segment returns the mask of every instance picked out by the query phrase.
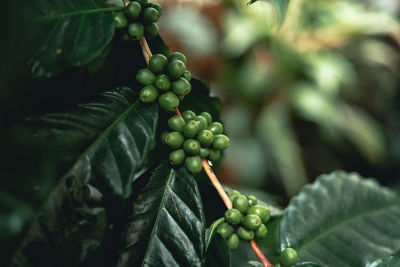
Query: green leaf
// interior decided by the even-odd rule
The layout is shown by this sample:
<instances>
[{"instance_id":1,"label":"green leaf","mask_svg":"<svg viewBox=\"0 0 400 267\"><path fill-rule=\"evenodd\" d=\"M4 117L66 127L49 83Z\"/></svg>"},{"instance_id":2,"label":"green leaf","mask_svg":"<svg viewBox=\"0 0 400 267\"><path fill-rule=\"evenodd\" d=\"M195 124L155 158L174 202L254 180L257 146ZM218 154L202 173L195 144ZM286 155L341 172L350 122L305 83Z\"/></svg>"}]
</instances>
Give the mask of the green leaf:
<instances>
[{"instance_id":1,"label":"green leaf","mask_svg":"<svg viewBox=\"0 0 400 267\"><path fill-rule=\"evenodd\" d=\"M367 267L399 267L400 265L400 258L396 256L385 256L367 265Z\"/></svg>"},{"instance_id":2,"label":"green leaf","mask_svg":"<svg viewBox=\"0 0 400 267\"><path fill-rule=\"evenodd\" d=\"M297 197L293 198L283 215L280 231L281 249L291 247L297 250L299 257L299 261L310 261L318 263L324 266L364 266L377 258L392 254L400 249L400 229L397 224L400 219L400 200L398 194L378 185L373 179L363 179L358 175L353 173L335 172L329 175L322 175L314 184L304 187Z\"/></svg>"},{"instance_id":3,"label":"green leaf","mask_svg":"<svg viewBox=\"0 0 400 267\"><path fill-rule=\"evenodd\" d=\"M284 20L289 4L290 0L266 0L270 3L275 7L276 11L277 17L279 24L282 24ZM248 5L250 5L258 1L259 0L250 0L250 2L248 2Z\"/></svg>"},{"instance_id":4,"label":"green leaf","mask_svg":"<svg viewBox=\"0 0 400 267\"><path fill-rule=\"evenodd\" d=\"M195 179L184 167L177 170L171 168L168 163L164 163L153 171L148 183L134 199L130 214L125 226L120 254L116 266L203 266L205 259L205 222L202 203Z\"/></svg>"},{"instance_id":5,"label":"green leaf","mask_svg":"<svg viewBox=\"0 0 400 267\"><path fill-rule=\"evenodd\" d=\"M231 266L231 262L230 257L231 253L228 247L227 242L221 235L217 234L213 236L210 245L207 249L207 258L206 265L204 266L211 267L229 267Z\"/></svg>"},{"instance_id":6,"label":"green leaf","mask_svg":"<svg viewBox=\"0 0 400 267\"><path fill-rule=\"evenodd\" d=\"M23 12L23 16L27 21L26 25L29 29L30 34L26 38L25 42L40 43L37 50L29 61L29 65L31 70L35 75L43 77L49 77L59 72L67 67L84 65L99 55L111 40L114 34L114 27L113 18L111 12L122 8L108 5L102 0L95 0L85 1L75 0L61 1L39 0L37 1L19 1Z\"/></svg>"},{"instance_id":7,"label":"green leaf","mask_svg":"<svg viewBox=\"0 0 400 267\"><path fill-rule=\"evenodd\" d=\"M65 156L63 163L69 166L41 210L37 218L32 224L15 261L20 262L29 262L36 264L46 263L56 267L60 258L68 266L73 266L80 262L84 262L91 252L99 246L108 223L123 209L124 201L131 193L131 183L145 167L145 163L149 152L154 142L156 126L158 121L158 111L155 105L143 105L137 98L136 94L129 88L120 88L113 91L104 92L98 101L79 105L69 112L49 114L37 117L31 117L28 121L30 125L43 140L57 140L62 149L61 153Z\"/></svg>"}]
</instances>

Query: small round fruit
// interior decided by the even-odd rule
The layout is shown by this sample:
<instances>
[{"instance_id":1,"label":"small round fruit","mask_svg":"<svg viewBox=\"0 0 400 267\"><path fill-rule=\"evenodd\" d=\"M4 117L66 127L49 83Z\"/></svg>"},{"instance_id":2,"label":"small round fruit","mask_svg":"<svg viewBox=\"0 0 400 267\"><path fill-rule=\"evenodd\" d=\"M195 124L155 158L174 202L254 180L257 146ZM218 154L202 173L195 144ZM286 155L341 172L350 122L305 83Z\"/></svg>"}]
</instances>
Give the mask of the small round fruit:
<instances>
[{"instance_id":1,"label":"small round fruit","mask_svg":"<svg viewBox=\"0 0 400 267\"><path fill-rule=\"evenodd\" d=\"M246 229L250 230L254 230L258 229L262 222L259 216L254 214L249 214L245 216L243 220L243 225ZM235 200L237 199L236 197Z\"/></svg>"},{"instance_id":2,"label":"small round fruit","mask_svg":"<svg viewBox=\"0 0 400 267\"><path fill-rule=\"evenodd\" d=\"M218 134L214 136L213 147L216 149L222 150L228 147L230 143L230 142L229 138L225 135L223 134Z\"/></svg>"},{"instance_id":3,"label":"small round fruit","mask_svg":"<svg viewBox=\"0 0 400 267\"><path fill-rule=\"evenodd\" d=\"M179 95L183 96L188 94L191 90L191 84L185 79L181 77L172 83L172 90L178 95Z\"/></svg>"},{"instance_id":4,"label":"small round fruit","mask_svg":"<svg viewBox=\"0 0 400 267\"><path fill-rule=\"evenodd\" d=\"M161 140L162 144L166 144L165 141L165 137L170 133L166 131L165 131L161 133Z\"/></svg>"},{"instance_id":5,"label":"small round fruit","mask_svg":"<svg viewBox=\"0 0 400 267\"><path fill-rule=\"evenodd\" d=\"M185 55L179 52L175 52L171 54L168 57L168 61L171 62L175 60L179 60L181 61L185 64L187 63L187 59L186 59Z\"/></svg>"},{"instance_id":6,"label":"small round fruit","mask_svg":"<svg viewBox=\"0 0 400 267\"><path fill-rule=\"evenodd\" d=\"M234 198L241 195L241 193L239 191L235 190L231 190L228 194L231 200L233 201Z\"/></svg>"},{"instance_id":7,"label":"small round fruit","mask_svg":"<svg viewBox=\"0 0 400 267\"><path fill-rule=\"evenodd\" d=\"M265 238L268 232L267 227L262 223L256 231L255 229L255 237L258 238Z\"/></svg>"},{"instance_id":8,"label":"small round fruit","mask_svg":"<svg viewBox=\"0 0 400 267\"><path fill-rule=\"evenodd\" d=\"M146 69L140 69L136 76L136 80L140 83L144 85L150 85L154 82L156 77L149 69L145 68Z\"/></svg>"},{"instance_id":9,"label":"small round fruit","mask_svg":"<svg viewBox=\"0 0 400 267\"><path fill-rule=\"evenodd\" d=\"M183 150L181 149L177 150L176 150L170 153L169 158L171 164L177 166L175 165L179 165L183 163L185 159L185 154Z\"/></svg>"},{"instance_id":10,"label":"small round fruit","mask_svg":"<svg viewBox=\"0 0 400 267\"><path fill-rule=\"evenodd\" d=\"M145 24L148 24L156 22L159 20L160 16L159 12L154 8L152 7L146 7L142 12L142 19Z\"/></svg>"},{"instance_id":11,"label":"small round fruit","mask_svg":"<svg viewBox=\"0 0 400 267\"><path fill-rule=\"evenodd\" d=\"M220 160L221 156L221 152L220 150L216 150L212 149L214 150L210 150L210 153L208 157L210 161L211 160L213 162L218 162Z\"/></svg>"},{"instance_id":12,"label":"small round fruit","mask_svg":"<svg viewBox=\"0 0 400 267\"><path fill-rule=\"evenodd\" d=\"M159 31L159 28L157 24L155 23L151 23L149 24L145 24L144 27L146 37L152 38L156 37Z\"/></svg>"},{"instance_id":13,"label":"small round fruit","mask_svg":"<svg viewBox=\"0 0 400 267\"><path fill-rule=\"evenodd\" d=\"M243 217L242 213L238 210L233 208L229 209L225 212L225 220L232 225L236 225L240 224L243 218Z\"/></svg>"},{"instance_id":14,"label":"small round fruit","mask_svg":"<svg viewBox=\"0 0 400 267\"><path fill-rule=\"evenodd\" d=\"M297 261L297 251L291 248L285 248L287 249L283 250L280 256L280 263L281 263L283 267L289 267L294 265Z\"/></svg>"},{"instance_id":15,"label":"small round fruit","mask_svg":"<svg viewBox=\"0 0 400 267\"><path fill-rule=\"evenodd\" d=\"M190 121L191 120L195 120L193 119L197 116L196 115L193 111L189 110L186 110L186 111L182 113L182 116L186 122Z\"/></svg>"},{"instance_id":16,"label":"small round fruit","mask_svg":"<svg viewBox=\"0 0 400 267\"><path fill-rule=\"evenodd\" d=\"M182 132L185 125L185 121L184 120L181 116L175 115L168 120L168 125L171 129L175 131Z\"/></svg>"},{"instance_id":17,"label":"small round fruit","mask_svg":"<svg viewBox=\"0 0 400 267\"><path fill-rule=\"evenodd\" d=\"M161 107L165 110L169 111L173 111L175 108L179 106L179 100L177 96L172 92L169 91L159 96L159 103Z\"/></svg>"},{"instance_id":18,"label":"small round fruit","mask_svg":"<svg viewBox=\"0 0 400 267\"><path fill-rule=\"evenodd\" d=\"M165 143L173 149L177 149L181 147L184 142L184 138L182 134L178 132L171 132L164 138Z\"/></svg>"},{"instance_id":19,"label":"small round fruit","mask_svg":"<svg viewBox=\"0 0 400 267\"><path fill-rule=\"evenodd\" d=\"M149 67L152 72L157 74L163 72L163 71L166 67L168 63L168 61L167 57L162 54L154 54L149 60Z\"/></svg>"},{"instance_id":20,"label":"small round fruit","mask_svg":"<svg viewBox=\"0 0 400 267\"><path fill-rule=\"evenodd\" d=\"M199 125L197 121L191 120L187 122L186 123L183 129L183 134L184 132L185 137L190 138L194 138L197 134L199 130Z\"/></svg>"},{"instance_id":21,"label":"small round fruit","mask_svg":"<svg viewBox=\"0 0 400 267\"><path fill-rule=\"evenodd\" d=\"M186 70L183 75L184 78L189 82L190 82L192 77L191 73L187 70Z\"/></svg>"},{"instance_id":22,"label":"small round fruit","mask_svg":"<svg viewBox=\"0 0 400 267\"><path fill-rule=\"evenodd\" d=\"M129 17L133 19L137 19L139 16L141 12L141 8L142 10L140 3L136 1L131 1L126 8L126 13Z\"/></svg>"},{"instance_id":23,"label":"small round fruit","mask_svg":"<svg viewBox=\"0 0 400 267\"><path fill-rule=\"evenodd\" d=\"M171 83L167 75L163 74L160 74L155 77L154 83L157 88L164 91L168 91L170 89L171 85Z\"/></svg>"},{"instance_id":24,"label":"small round fruit","mask_svg":"<svg viewBox=\"0 0 400 267\"><path fill-rule=\"evenodd\" d=\"M206 112L202 112L200 115L204 117L207 121L207 125L210 125L212 122L212 117L210 113Z\"/></svg>"},{"instance_id":25,"label":"small round fruit","mask_svg":"<svg viewBox=\"0 0 400 267\"><path fill-rule=\"evenodd\" d=\"M202 169L202 164L200 156L196 155L198 156L188 157L186 157L185 164L186 168L192 173L199 173Z\"/></svg>"},{"instance_id":26,"label":"small round fruit","mask_svg":"<svg viewBox=\"0 0 400 267\"><path fill-rule=\"evenodd\" d=\"M253 195L250 195L247 197L248 201L249 207L256 205L258 201L257 202L257 198Z\"/></svg>"},{"instance_id":27,"label":"small round fruit","mask_svg":"<svg viewBox=\"0 0 400 267\"><path fill-rule=\"evenodd\" d=\"M157 99L158 95L158 92L156 88L152 85L148 85L141 89L139 97L140 98L142 102L148 103L152 103L153 102Z\"/></svg>"},{"instance_id":28,"label":"small round fruit","mask_svg":"<svg viewBox=\"0 0 400 267\"><path fill-rule=\"evenodd\" d=\"M209 155L210 151L210 149L206 148L200 148L200 153L199 153L201 158L205 158Z\"/></svg>"},{"instance_id":29,"label":"small round fruit","mask_svg":"<svg viewBox=\"0 0 400 267\"><path fill-rule=\"evenodd\" d=\"M232 235L234 230L232 226L227 223L224 222L218 226L216 230L223 238L227 239Z\"/></svg>"},{"instance_id":30,"label":"small round fruit","mask_svg":"<svg viewBox=\"0 0 400 267\"><path fill-rule=\"evenodd\" d=\"M247 212L248 206L248 201L246 197L247 196L241 195L240 196L236 196L233 201L233 207L238 210L242 213L245 214ZM261 219L260 222L261 224Z\"/></svg>"},{"instance_id":31,"label":"small round fruit","mask_svg":"<svg viewBox=\"0 0 400 267\"><path fill-rule=\"evenodd\" d=\"M113 15L114 23L116 28L125 28L127 26L128 22L126 18L123 13L119 12L118 12Z\"/></svg>"},{"instance_id":32,"label":"small round fruit","mask_svg":"<svg viewBox=\"0 0 400 267\"><path fill-rule=\"evenodd\" d=\"M162 16L162 6L156 3L149 3L145 6L147 7L151 7L154 8L158 11L160 16Z\"/></svg>"},{"instance_id":33,"label":"small round fruit","mask_svg":"<svg viewBox=\"0 0 400 267\"><path fill-rule=\"evenodd\" d=\"M215 122L211 123L208 127L208 131L209 130L215 135L224 133L223 132L223 125L219 122Z\"/></svg>"},{"instance_id":34,"label":"small round fruit","mask_svg":"<svg viewBox=\"0 0 400 267\"><path fill-rule=\"evenodd\" d=\"M136 0L139 4L140 2L141 7L143 8L147 6L148 2L148 0Z\"/></svg>"},{"instance_id":35,"label":"small round fruit","mask_svg":"<svg viewBox=\"0 0 400 267\"><path fill-rule=\"evenodd\" d=\"M183 146L183 150L189 155L195 155L199 154L200 150L200 143L196 140L192 139L188 139L184 142Z\"/></svg>"},{"instance_id":36,"label":"small round fruit","mask_svg":"<svg viewBox=\"0 0 400 267\"><path fill-rule=\"evenodd\" d=\"M207 125L207 121L203 116L199 115L200 116L196 116L194 120L198 122L200 127L200 131L201 130L207 129L208 123Z\"/></svg>"},{"instance_id":37,"label":"small round fruit","mask_svg":"<svg viewBox=\"0 0 400 267\"><path fill-rule=\"evenodd\" d=\"M202 130L198 133L197 138L198 142L199 141L201 145L206 146L208 146L212 144L214 139L214 137L211 131L207 130Z\"/></svg>"},{"instance_id":38,"label":"small round fruit","mask_svg":"<svg viewBox=\"0 0 400 267\"><path fill-rule=\"evenodd\" d=\"M141 39L144 33L144 28L142 24L140 23L130 23L128 27L128 32L134 41L135 39L136 41Z\"/></svg>"},{"instance_id":39,"label":"small round fruit","mask_svg":"<svg viewBox=\"0 0 400 267\"><path fill-rule=\"evenodd\" d=\"M254 232L252 230L248 230L241 226L241 227L238 228L237 233L240 239L241 238L242 240L249 241L251 240L254 239Z\"/></svg>"},{"instance_id":40,"label":"small round fruit","mask_svg":"<svg viewBox=\"0 0 400 267\"><path fill-rule=\"evenodd\" d=\"M264 221L267 217L267 221L268 220L270 216L270 212L268 208L264 206L260 205L255 205L251 207L250 207L247 213L248 214L254 214L260 217L260 219Z\"/></svg>"},{"instance_id":41,"label":"small round fruit","mask_svg":"<svg viewBox=\"0 0 400 267\"><path fill-rule=\"evenodd\" d=\"M175 60L168 64L167 69L168 75L173 79L175 79L181 76L185 73L186 68L185 64L180 60Z\"/></svg>"},{"instance_id":42,"label":"small round fruit","mask_svg":"<svg viewBox=\"0 0 400 267\"><path fill-rule=\"evenodd\" d=\"M237 249L239 245L239 238L237 234L235 233L233 233L229 238L227 244L228 244L228 248L232 251Z\"/></svg>"}]
</instances>

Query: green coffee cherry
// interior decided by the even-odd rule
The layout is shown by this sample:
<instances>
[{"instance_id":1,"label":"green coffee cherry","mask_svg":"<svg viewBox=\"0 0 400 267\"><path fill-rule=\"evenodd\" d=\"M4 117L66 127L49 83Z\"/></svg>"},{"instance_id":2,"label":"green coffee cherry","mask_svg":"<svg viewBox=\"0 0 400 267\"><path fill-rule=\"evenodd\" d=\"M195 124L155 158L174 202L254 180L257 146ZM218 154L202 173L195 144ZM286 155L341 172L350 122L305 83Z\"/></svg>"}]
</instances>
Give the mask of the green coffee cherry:
<instances>
[{"instance_id":1,"label":"green coffee cherry","mask_svg":"<svg viewBox=\"0 0 400 267\"><path fill-rule=\"evenodd\" d=\"M143 8L147 6L148 2L148 0L136 0L141 6Z\"/></svg>"},{"instance_id":2,"label":"green coffee cherry","mask_svg":"<svg viewBox=\"0 0 400 267\"><path fill-rule=\"evenodd\" d=\"M183 54L179 52L175 52L171 54L168 57L168 61L171 62L175 60L179 60L183 62L186 66L187 60L184 54Z\"/></svg>"},{"instance_id":3,"label":"green coffee cherry","mask_svg":"<svg viewBox=\"0 0 400 267\"><path fill-rule=\"evenodd\" d=\"M260 205L255 205L251 207L250 207L248 211L247 210L247 214L254 214L260 217L260 218L264 223L265 218L269 219L270 215L270 212L268 208L264 206Z\"/></svg>"},{"instance_id":4,"label":"green coffee cherry","mask_svg":"<svg viewBox=\"0 0 400 267\"><path fill-rule=\"evenodd\" d=\"M247 197L248 201L249 207L256 205L257 203L258 202L256 197L252 195L250 195Z\"/></svg>"},{"instance_id":5,"label":"green coffee cherry","mask_svg":"<svg viewBox=\"0 0 400 267\"><path fill-rule=\"evenodd\" d=\"M191 84L185 79L181 77L172 83L172 90L178 95L179 95L183 96L188 94L191 90Z\"/></svg>"},{"instance_id":6,"label":"green coffee cherry","mask_svg":"<svg viewBox=\"0 0 400 267\"><path fill-rule=\"evenodd\" d=\"M247 198L243 195L239 195L241 196L236 196L233 200L233 207L238 210L242 213L245 214L247 212L248 206L248 202ZM260 222L261 224L261 221Z\"/></svg>"},{"instance_id":7,"label":"green coffee cherry","mask_svg":"<svg viewBox=\"0 0 400 267\"><path fill-rule=\"evenodd\" d=\"M262 223L256 231L255 229L255 237L258 238L265 238L268 232L267 227Z\"/></svg>"},{"instance_id":8,"label":"green coffee cherry","mask_svg":"<svg viewBox=\"0 0 400 267\"><path fill-rule=\"evenodd\" d=\"M185 164L186 168L192 173L199 173L202 169L202 164L200 156L196 155L198 156L188 157L186 157Z\"/></svg>"},{"instance_id":9,"label":"green coffee cherry","mask_svg":"<svg viewBox=\"0 0 400 267\"><path fill-rule=\"evenodd\" d=\"M175 115L168 120L168 125L171 129L175 131L182 132L185 125L185 121L184 120L181 116Z\"/></svg>"},{"instance_id":10,"label":"green coffee cherry","mask_svg":"<svg viewBox=\"0 0 400 267\"><path fill-rule=\"evenodd\" d=\"M184 141L184 138L182 134L178 132L170 132L165 138L164 140L167 145L174 149L178 149L179 148L183 145Z\"/></svg>"},{"instance_id":11,"label":"green coffee cherry","mask_svg":"<svg viewBox=\"0 0 400 267\"><path fill-rule=\"evenodd\" d=\"M212 122L212 117L210 113L206 112L202 112L200 115L204 117L207 121L207 125L210 125Z\"/></svg>"},{"instance_id":12,"label":"green coffee cherry","mask_svg":"<svg viewBox=\"0 0 400 267\"><path fill-rule=\"evenodd\" d=\"M141 8L142 10L140 3L136 1L132 1L134 2L130 2L126 8L126 13L129 17L133 19L137 19L139 16L141 12Z\"/></svg>"},{"instance_id":13,"label":"green coffee cherry","mask_svg":"<svg viewBox=\"0 0 400 267\"><path fill-rule=\"evenodd\" d=\"M186 69L185 64L180 60L175 60L168 64L167 69L168 75L173 79L175 79L183 75Z\"/></svg>"},{"instance_id":14,"label":"green coffee cherry","mask_svg":"<svg viewBox=\"0 0 400 267\"><path fill-rule=\"evenodd\" d=\"M142 102L148 103L152 103L153 102L157 99L158 95L158 92L156 88L152 85L148 85L141 89L139 97L140 98Z\"/></svg>"},{"instance_id":15,"label":"green coffee cherry","mask_svg":"<svg viewBox=\"0 0 400 267\"><path fill-rule=\"evenodd\" d=\"M159 96L159 103L162 108L168 111L172 111L177 107L179 106L179 100L177 96L172 92L169 91Z\"/></svg>"},{"instance_id":16,"label":"green coffee cherry","mask_svg":"<svg viewBox=\"0 0 400 267\"><path fill-rule=\"evenodd\" d=\"M280 263L281 263L283 267L290 267L294 265L297 261L297 251L291 248L287 248L281 253L280 258Z\"/></svg>"},{"instance_id":17,"label":"green coffee cherry","mask_svg":"<svg viewBox=\"0 0 400 267\"><path fill-rule=\"evenodd\" d=\"M157 24L155 23L151 23L149 24L145 24L144 27L146 37L152 38L156 37L159 31L159 28Z\"/></svg>"},{"instance_id":18,"label":"green coffee cherry","mask_svg":"<svg viewBox=\"0 0 400 267\"><path fill-rule=\"evenodd\" d=\"M239 245L239 238L237 234L235 233L233 233L229 238L227 244L228 242L228 248L232 251L237 249Z\"/></svg>"},{"instance_id":19,"label":"green coffee cherry","mask_svg":"<svg viewBox=\"0 0 400 267\"><path fill-rule=\"evenodd\" d=\"M186 111L182 113L182 116L186 122L190 121L191 120L195 120L193 119L197 116L196 115L193 111L189 110L186 110Z\"/></svg>"},{"instance_id":20,"label":"green coffee cherry","mask_svg":"<svg viewBox=\"0 0 400 267\"><path fill-rule=\"evenodd\" d=\"M171 164L177 166L175 165L179 165L183 163L185 159L185 154L183 150L181 149L177 150L176 150L170 153L169 158Z\"/></svg>"},{"instance_id":21,"label":"green coffee cherry","mask_svg":"<svg viewBox=\"0 0 400 267\"><path fill-rule=\"evenodd\" d=\"M199 154L200 150L200 143L196 140L192 139L188 139L184 142L183 146L183 150L189 155L195 155Z\"/></svg>"},{"instance_id":22,"label":"green coffee cherry","mask_svg":"<svg viewBox=\"0 0 400 267\"><path fill-rule=\"evenodd\" d=\"M218 134L214 136L213 147L216 149L222 150L228 147L230 143L230 142L229 138L225 135L223 134Z\"/></svg>"},{"instance_id":23,"label":"green coffee cherry","mask_svg":"<svg viewBox=\"0 0 400 267\"><path fill-rule=\"evenodd\" d=\"M243 221L243 225L246 229L250 230L254 230L258 229L262 222L259 216L254 214L248 214L244 217ZM235 200L237 199L236 197Z\"/></svg>"},{"instance_id":24,"label":"green coffee cherry","mask_svg":"<svg viewBox=\"0 0 400 267\"><path fill-rule=\"evenodd\" d=\"M158 12L161 17L162 15L162 6L156 3L149 3L145 6L148 7L150 7L155 8Z\"/></svg>"},{"instance_id":25,"label":"green coffee cherry","mask_svg":"<svg viewBox=\"0 0 400 267\"><path fill-rule=\"evenodd\" d=\"M196 116L194 120L198 122L199 123L199 127L200 131L203 130L207 129L207 121L203 116L199 115L200 116Z\"/></svg>"},{"instance_id":26,"label":"green coffee cherry","mask_svg":"<svg viewBox=\"0 0 400 267\"><path fill-rule=\"evenodd\" d=\"M164 91L168 91L170 89L171 85L171 83L167 75L163 74L159 74L159 75L155 77L154 83L157 88Z\"/></svg>"},{"instance_id":27,"label":"green coffee cherry","mask_svg":"<svg viewBox=\"0 0 400 267\"><path fill-rule=\"evenodd\" d=\"M130 23L128 27L128 32L130 36L131 36L133 40L137 40L136 41L141 39L144 33L144 28L142 24L140 23Z\"/></svg>"},{"instance_id":28,"label":"green coffee cherry","mask_svg":"<svg viewBox=\"0 0 400 267\"><path fill-rule=\"evenodd\" d=\"M183 131L184 135L189 138L194 138L197 134L199 130L199 125L197 121L191 120L187 122L186 123L183 129Z\"/></svg>"},{"instance_id":29,"label":"green coffee cherry","mask_svg":"<svg viewBox=\"0 0 400 267\"><path fill-rule=\"evenodd\" d=\"M220 160L221 156L221 151L219 150L210 150L210 153L208 157L210 161L211 160L213 162L218 162Z\"/></svg>"},{"instance_id":30,"label":"green coffee cherry","mask_svg":"<svg viewBox=\"0 0 400 267\"><path fill-rule=\"evenodd\" d=\"M161 140L162 144L166 144L165 141L165 137L170 133L166 131L165 131L161 133Z\"/></svg>"},{"instance_id":31,"label":"green coffee cherry","mask_svg":"<svg viewBox=\"0 0 400 267\"><path fill-rule=\"evenodd\" d=\"M154 8L151 7L147 7L143 10L142 15L142 19L145 24L148 24L156 22L159 20L160 16L159 12Z\"/></svg>"},{"instance_id":32,"label":"green coffee cherry","mask_svg":"<svg viewBox=\"0 0 400 267\"><path fill-rule=\"evenodd\" d=\"M186 70L183 75L183 76L189 83L191 80L192 76L190 72Z\"/></svg>"},{"instance_id":33,"label":"green coffee cherry","mask_svg":"<svg viewBox=\"0 0 400 267\"><path fill-rule=\"evenodd\" d=\"M207 148L200 148L200 153L199 153L201 158L205 158L210 154L210 150Z\"/></svg>"},{"instance_id":34,"label":"green coffee cherry","mask_svg":"<svg viewBox=\"0 0 400 267\"><path fill-rule=\"evenodd\" d=\"M228 209L225 213L225 220L229 223L233 225L237 225L242 221L243 217L242 213L238 210L233 208L232 209Z\"/></svg>"},{"instance_id":35,"label":"green coffee cherry","mask_svg":"<svg viewBox=\"0 0 400 267\"><path fill-rule=\"evenodd\" d=\"M254 232L252 230L248 230L241 226L240 226L237 231L237 233L239 237L240 238L246 241L250 241L250 240L254 239Z\"/></svg>"},{"instance_id":36,"label":"green coffee cherry","mask_svg":"<svg viewBox=\"0 0 400 267\"><path fill-rule=\"evenodd\" d=\"M197 138L198 142L199 141L201 145L206 146L208 146L212 144L214 139L214 137L211 131L207 130L202 130L198 133Z\"/></svg>"},{"instance_id":37,"label":"green coffee cherry","mask_svg":"<svg viewBox=\"0 0 400 267\"><path fill-rule=\"evenodd\" d=\"M232 234L234 230L232 226L224 222L218 226L216 230L223 238L228 239Z\"/></svg>"},{"instance_id":38,"label":"green coffee cherry","mask_svg":"<svg viewBox=\"0 0 400 267\"><path fill-rule=\"evenodd\" d=\"M215 135L224 133L223 132L223 125L219 122L215 122L211 123L208 127L208 131L209 130Z\"/></svg>"},{"instance_id":39,"label":"green coffee cherry","mask_svg":"<svg viewBox=\"0 0 400 267\"><path fill-rule=\"evenodd\" d=\"M139 71L136 76L136 80L140 83L144 85L150 85L154 82L156 77L155 76L149 69L145 68L140 70Z\"/></svg>"},{"instance_id":40,"label":"green coffee cherry","mask_svg":"<svg viewBox=\"0 0 400 267\"><path fill-rule=\"evenodd\" d=\"M228 194L231 200L233 201L236 196L240 196L241 194L239 191L235 190L231 190Z\"/></svg>"},{"instance_id":41,"label":"green coffee cherry","mask_svg":"<svg viewBox=\"0 0 400 267\"><path fill-rule=\"evenodd\" d=\"M113 15L114 23L116 28L125 28L127 26L128 22L128 20L126 18L123 13L119 12L118 12Z\"/></svg>"},{"instance_id":42,"label":"green coffee cherry","mask_svg":"<svg viewBox=\"0 0 400 267\"><path fill-rule=\"evenodd\" d=\"M270 209L267 207L266 206L267 214L263 219L262 217L262 222L265 223L267 223L269 221L271 214Z\"/></svg>"},{"instance_id":43,"label":"green coffee cherry","mask_svg":"<svg viewBox=\"0 0 400 267\"><path fill-rule=\"evenodd\" d=\"M166 67L168 63L168 61L167 57L161 54L154 54L149 60L149 67L152 72L157 74L163 72Z\"/></svg>"}]
</instances>

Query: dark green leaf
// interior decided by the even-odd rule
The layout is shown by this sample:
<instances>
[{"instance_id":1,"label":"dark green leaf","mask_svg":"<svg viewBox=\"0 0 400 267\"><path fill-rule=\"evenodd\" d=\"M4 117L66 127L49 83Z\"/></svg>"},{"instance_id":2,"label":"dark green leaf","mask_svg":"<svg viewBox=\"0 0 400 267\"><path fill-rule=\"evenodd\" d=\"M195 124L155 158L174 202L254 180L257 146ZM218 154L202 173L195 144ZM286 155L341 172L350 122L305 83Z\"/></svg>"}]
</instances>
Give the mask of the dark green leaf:
<instances>
[{"instance_id":1,"label":"dark green leaf","mask_svg":"<svg viewBox=\"0 0 400 267\"><path fill-rule=\"evenodd\" d=\"M251 266L258 267L265 267L265 265L258 261L250 261L247 263Z\"/></svg>"},{"instance_id":2,"label":"dark green leaf","mask_svg":"<svg viewBox=\"0 0 400 267\"><path fill-rule=\"evenodd\" d=\"M141 190L133 202L132 213L129 217L124 231L122 248L116 266L203 266L205 259L205 222L200 194L193 176L183 167L178 170L171 169L168 163L164 163L154 170L147 185Z\"/></svg>"},{"instance_id":3,"label":"dark green leaf","mask_svg":"<svg viewBox=\"0 0 400 267\"><path fill-rule=\"evenodd\" d=\"M102 0L95 0L85 1L77 0L61 1L40 0L36 1L19 1L23 12L23 16L27 22L26 27L29 27L30 33L26 38L25 42L41 43L38 49L29 61L30 68L35 75L49 77L70 66L79 66L87 63L100 54L111 40L114 33L114 25L111 11L119 10L122 8L108 5Z\"/></svg>"},{"instance_id":4,"label":"dark green leaf","mask_svg":"<svg viewBox=\"0 0 400 267\"><path fill-rule=\"evenodd\" d=\"M212 238L210 244L210 245L207 250L207 257L206 266L209 267L227 267L231 266L230 255L231 254L226 241L221 235L217 234L215 234Z\"/></svg>"},{"instance_id":5,"label":"dark green leaf","mask_svg":"<svg viewBox=\"0 0 400 267\"><path fill-rule=\"evenodd\" d=\"M280 232L281 249L291 247L297 250L299 257L299 261L310 261L318 263L324 266L363 266L378 258L395 253L400 247L400 229L397 224L400 219L400 200L398 195L391 191L378 185L373 179L363 179L356 174L350 174L342 172L335 172L329 175L323 175L312 185L304 187L298 196L293 198L283 215Z\"/></svg>"},{"instance_id":6,"label":"dark green leaf","mask_svg":"<svg viewBox=\"0 0 400 267\"><path fill-rule=\"evenodd\" d=\"M395 256L386 256L384 257L379 259L366 266L368 267L399 267L400 265L400 258Z\"/></svg>"},{"instance_id":7,"label":"dark green leaf","mask_svg":"<svg viewBox=\"0 0 400 267\"><path fill-rule=\"evenodd\" d=\"M289 4L290 0L266 0L269 2L275 7L276 11L277 17L279 24L282 24L286 14ZM252 1L248 2L248 5L252 4L260 0L250 0Z\"/></svg>"}]
</instances>

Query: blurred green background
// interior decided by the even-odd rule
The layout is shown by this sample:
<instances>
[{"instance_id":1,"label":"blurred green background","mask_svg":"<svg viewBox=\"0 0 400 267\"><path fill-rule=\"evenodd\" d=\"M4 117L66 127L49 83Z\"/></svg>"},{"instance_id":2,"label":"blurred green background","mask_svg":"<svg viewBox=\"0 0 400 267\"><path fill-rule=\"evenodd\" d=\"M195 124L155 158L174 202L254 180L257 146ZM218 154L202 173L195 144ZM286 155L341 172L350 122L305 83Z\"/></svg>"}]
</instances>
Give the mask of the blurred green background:
<instances>
[{"instance_id":1,"label":"blurred green background","mask_svg":"<svg viewBox=\"0 0 400 267\"><path fill-rule=\"evenodd\" d=\"M283 25L279 26L279 22L282 18L271 3L262 0L246 6L247 0L217 1L184 0L161 2L165 11L159 24L161 35L170 46L172 51L180 50L187 55L190 69L194 75L211 83L212 93L221 97L224 105L222 117L231 140L231 144L217 173L223 182L258 187L277 195L291 196L297 193L302 185L313 181L319 174L338 169L357 172L366 177L375 177L383 184L399 188L398 175L400 168L400 3L396 0L301 0L291 1Z\"/></svg>"}]
</instances>

